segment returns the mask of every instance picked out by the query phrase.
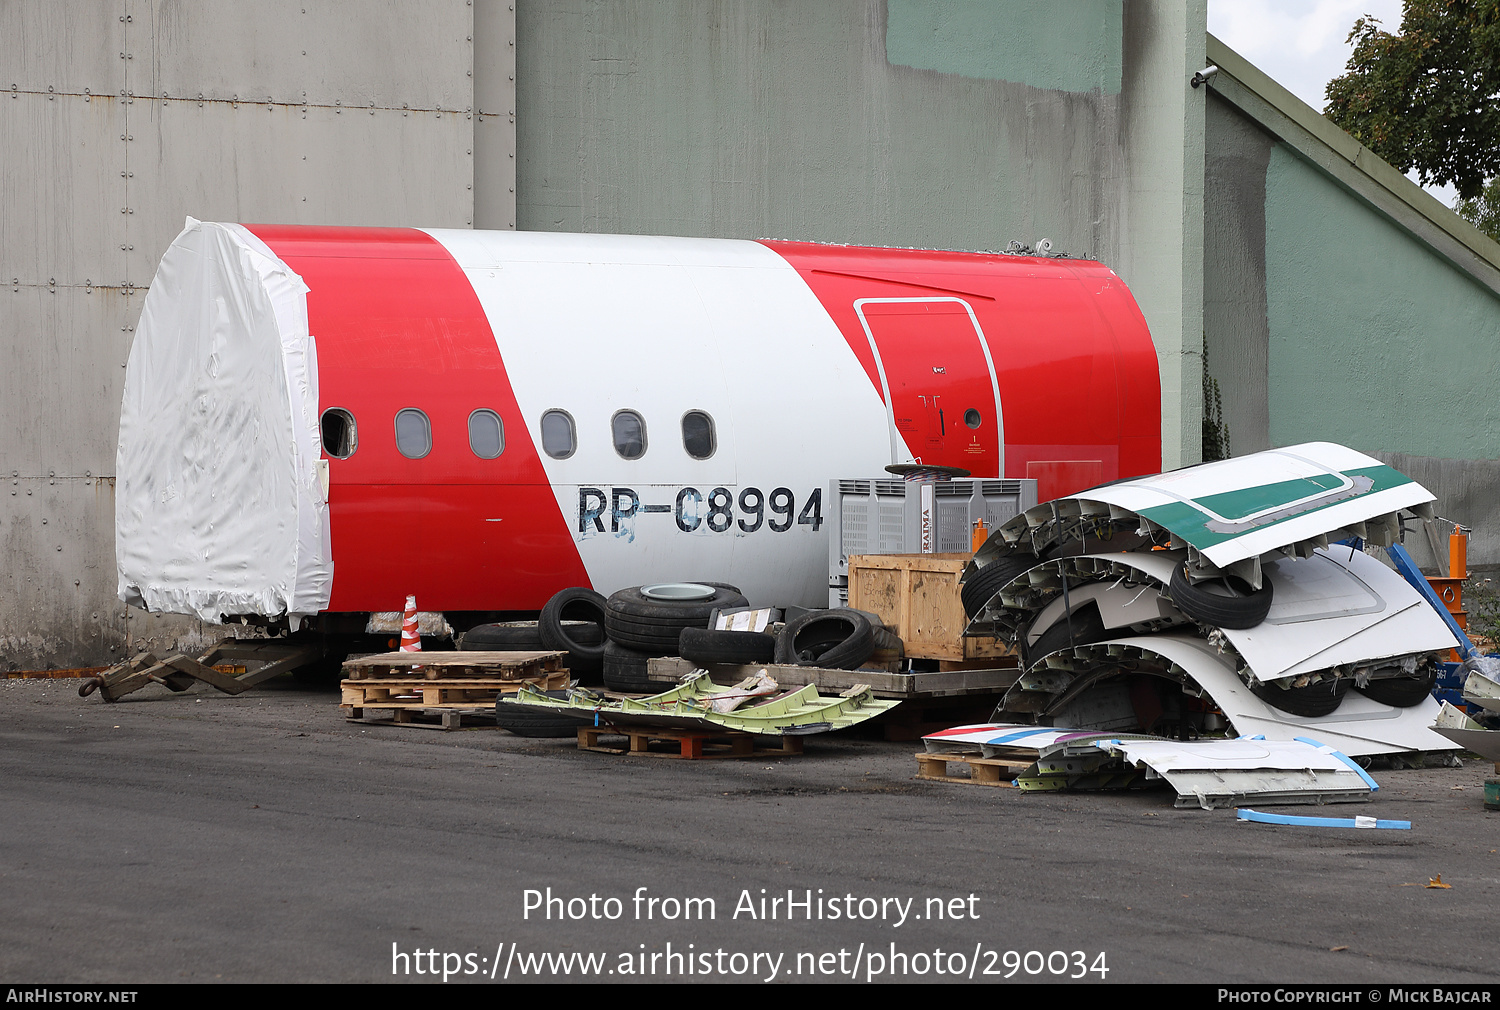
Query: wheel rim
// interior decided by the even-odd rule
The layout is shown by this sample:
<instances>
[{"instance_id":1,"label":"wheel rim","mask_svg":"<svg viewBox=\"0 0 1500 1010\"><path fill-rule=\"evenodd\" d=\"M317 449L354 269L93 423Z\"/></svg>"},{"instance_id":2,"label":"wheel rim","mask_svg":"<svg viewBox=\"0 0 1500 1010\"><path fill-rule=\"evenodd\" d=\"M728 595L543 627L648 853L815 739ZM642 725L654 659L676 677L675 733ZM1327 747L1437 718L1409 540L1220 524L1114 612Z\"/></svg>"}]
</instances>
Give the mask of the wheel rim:
<instances>
[{"instance_id":1,"label":"wheel rim","mask_svg":"<svg viewBox=\"0 0 1500 1010\"><path fill-rule=\"evenodd\" d=\"M716 590L711 587L694 583L666 583L641 587L640 593L648 599L675 602L688 602L709 599L715 595Z\"/></svg>"}]
</instances>

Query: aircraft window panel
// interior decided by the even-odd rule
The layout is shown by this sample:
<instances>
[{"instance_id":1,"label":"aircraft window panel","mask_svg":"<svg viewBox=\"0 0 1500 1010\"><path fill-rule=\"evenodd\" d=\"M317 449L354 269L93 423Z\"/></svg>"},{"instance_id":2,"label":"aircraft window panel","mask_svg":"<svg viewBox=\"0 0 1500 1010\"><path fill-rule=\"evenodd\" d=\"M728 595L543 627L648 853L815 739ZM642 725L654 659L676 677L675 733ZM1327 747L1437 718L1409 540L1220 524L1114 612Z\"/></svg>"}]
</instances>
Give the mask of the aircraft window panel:
<instances>
[{"instance_id":1,"label":"aircraft window panel","mask_svg":"<svg viewBox=\"0 0 1500 1010\"><path fill-rule=\"evenodd\" d=\"M416 459L424 458L432 450L432 437L430 421L425 413L415 408L405 408L396 413L395 422L396 439L398 451L407 458Z\"/></svg>"},{"instance_id":2,"label":"aircraft window panel","mask_svg":"<svg viewBox=\"0 0 1500 1010\"><path fill-rule=\"evenodd\" d=\"M328 456L338 459L348 459L357 449L357 425L352 413L342 408L329 408L321 414L320 424L323 447Z\"/></svg>"},{"instance_id":3,"label":"aircraft window panel","mask_svg":"<svg viewBox=\"0 0 1500 1010\"><path fill-rule=\"evenodd\" d=\"M700 410L694 410L685 414L682 419L682 433L684 448L690 457L701 460L711 458L716 450L716 435L714 421L708 413Z\"/></svg>"},{"instance_id":4,"label":"aircraft window panel","mask_svg":"<svg viewBox=\"0 0 1500 1010\"><path fill-rule=\"evenodd\" d=\"M541 437L543 449L553 459L566 459L576 452L576 428L572 417L565 410L553 409L545 412L541 419Z\"/></svg>"},{"instance_id":5,"label":"aircraft window panel","mask_svg":"<svg viewBox=\"0 0 1500 1010\"><path fill-rule=\"evenodd\" d=\"M615 450L623 459L634 460L643 456L646 449L646 433L645 422L640 414L632 410L622 410L615 413L611 421L612 437Z\"/></svg>"},{"instance_id":6,"label":"aircraft window panel","mask_svg":"<svg viewBox=\"0 0 1500 1010\"><path fill-rule=\"evenodd\" d=\"M494 459L501 455L504 449L503 422L496 412L486 409L480 409L472 412L468 420L468 429L470 446L475 455L483 459Z\"/></svg>"}]
</instances>

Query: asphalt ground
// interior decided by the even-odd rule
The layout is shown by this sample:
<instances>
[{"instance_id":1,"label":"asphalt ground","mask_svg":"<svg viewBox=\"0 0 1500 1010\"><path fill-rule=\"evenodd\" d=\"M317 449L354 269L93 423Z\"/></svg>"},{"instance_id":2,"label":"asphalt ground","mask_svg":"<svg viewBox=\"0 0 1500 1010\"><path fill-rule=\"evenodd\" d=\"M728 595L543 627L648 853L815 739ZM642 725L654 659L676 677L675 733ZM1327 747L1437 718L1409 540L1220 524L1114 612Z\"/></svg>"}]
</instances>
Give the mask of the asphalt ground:
<instances>
[{"instance_id":1,"label":"asphalt ground","mask_svg":"<svg viewBox=\"0 0 1500 1010\"><path fill-rule=\"evenodd\" d=\"M916 744L852 738L809 738L803 757L692 761L580 753L571 741L527 740L494 729L451 732L347 723L335 695L280 682L232 699L201 686L177 696L153 686L114 704L76 696L76 681L12 680L0 685L0 981L19 983L278 981L459 982L688 980L1297 983L1493 983L1500 979L1500 815L1481 807L1490 766L1376 772L1382 788L1368 805L1282 808L1285 812L1412 820L1413 831L1286 827L1236 822L1233 810L1176 810L1169 791L1055 795L914 780Z\"/></svg>"}]
</instances>

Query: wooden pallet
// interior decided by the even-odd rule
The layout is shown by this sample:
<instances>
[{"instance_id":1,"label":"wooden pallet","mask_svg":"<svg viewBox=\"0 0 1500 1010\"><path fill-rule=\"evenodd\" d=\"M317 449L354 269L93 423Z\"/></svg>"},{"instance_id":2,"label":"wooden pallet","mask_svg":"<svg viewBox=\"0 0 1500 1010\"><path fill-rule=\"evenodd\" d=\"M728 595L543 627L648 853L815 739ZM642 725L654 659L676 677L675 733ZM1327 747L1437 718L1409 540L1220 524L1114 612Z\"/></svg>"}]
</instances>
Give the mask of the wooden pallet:
<instances>
[{"instance_id":1,"label":"wooden pallet","mask_svg":"<svg viewBox=\"0 0 1500 1010\"><path fill-rule=\"evenodd\" d=\"M1003 759L986 758L976 755L918 752L916 756L918 765L917 779L954 783L1014 787L1014 779L1024 767ZM967 766L967 775L953 775L948 772L949 764L962 764Z\"/></svg>"},{"instance_id":2,"label":"wooden pallet","mask_svg":"<svg viewBox=\"0 0 1500 1010\"><path fill-rule=\"evenodd\" d=\"M397 726L448 731L462 729L496 729L494 710L491 706L486 708L448 708L444 709L402 708L372 709L368 715L364 709L354 709L347 721L372 726Z\"/></svg>"},{"instance_id":3,"label":"wooden pallet","mask_svg":"<svg viewBox=\"0 0 1500 1010\"><path fill-rule=\"evenodd\" d=\"M577 734L578 749L604 753L689 759L793 756L803 754L803 739L797 736L782 736L782 748L756 747L756 737L749 734L730 732L718 733L669 729L657 727L616 727L615 726L580 727ZM628 742L625 748L605 746L599 742L602 736L625 736ZM650 749L653 743L659 744L656 750Z\"/></svg>"},{"instance_id":4,"label":"wooden pallet","mask_svg":"<svg viewBox=\"0 0 1500 1010\"><path fill-rule=\"evenodd\" d=\"M79 688L79 696L86 697L97 689L104 701L113 701L155 682L175 693L184 692L196 682L203 682L229 695L240 694L267 680L315 662L324 654L320 643L277 639L226 639L194 658L179 653L160 660L151 653L141 653L97 676L84 678Z\"/></svg>"},{"instance_id":5,"label":"wooden pallet","mask_svg":"<svg viewBox=\"0 0 1500 1010\"><path fill-rule=\"evenodd\" d=\"M415 677L344 680L341 684L342 696L341 705L354 718L361 718L363 709L435 709L492 710L501 695L517 693L523 684L532 684L542 690L563 690L570 680L567 671L560 670L526 680L505 680L497 678L451 678L428 680Z\"/></svg>"},{"instance_id":6,"label":"wooden pallet","mask_svg":"<svg viewBox=\"0 0 1500 1010\"><path fill-rule=\"evenodd\" d=\"M457 679L501 680L518 684L524 681L538 682L559 672L566 672L562 662L567 653L559 651L504 651L477 652L454 651L450 652L397 652L357 657L344 661L345 682L389 679L396 678L407 680L415 678L430 681Z\"/></svg>"}]
</instances>

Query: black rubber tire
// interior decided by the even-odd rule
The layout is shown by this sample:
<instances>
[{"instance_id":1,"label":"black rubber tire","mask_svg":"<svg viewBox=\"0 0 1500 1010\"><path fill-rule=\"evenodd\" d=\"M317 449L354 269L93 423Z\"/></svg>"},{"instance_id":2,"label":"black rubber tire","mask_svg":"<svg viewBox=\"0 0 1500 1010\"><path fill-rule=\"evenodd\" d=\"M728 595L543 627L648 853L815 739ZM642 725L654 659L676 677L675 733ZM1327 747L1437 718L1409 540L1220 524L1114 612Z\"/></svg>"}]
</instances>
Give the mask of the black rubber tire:
<instances>
[{"instance_id":1,"label":"black rubber tire","mask_svg":"<svg viewBox=\"0 0 1500 1010\"><path fill-rule=\"evenodd\" d=\"M961 601L967 616L971 619L977 615L997 592L1016 577L1040 563L1040 559L1033 554L1025 552L1016 552L998 558L974 573L961 587Z\"/></svg>"},{"instance_id":2,"label":"black rubber tire","mask_svg":"<svg viewBox=\"0 0 1500 1010\"><path fill-rule=\"evenodd\" d=\"M612 595L605 603L605 627L608 638L630 649L656 655L675 655L682 630L690 627L705 628L713 611L748 606L748 600L735 589L721 586L710 586L715 592L703 600L666 602L650 599L642 594L639 587L624 589Z\"/></svg>"},{"instance_id":3,"label":"black rubber tire","mask_svg":"<svg viewBox=\"0 0 1500 1010\"><path fill-rule=\"evenodd\" d=\"M691 627L681 630L677 655L699 665L716 663L749 665L771 663L774 657L777 638L761 632L714 630Z\"/></svg>"},{"instance_id":4,"label":"black rubber tire","mask_svg":"<svg viewBox=\"0 0 1500 1010\"><path fill-rule=\"evenodd\" d=\"M592 680L601 674L605 639L604 620L605 597L601 594L587 587L574 587L561 590L550 598L539 615L538 628L544 649L565 650L569 655L569 670L579 679Z\"/></svg>"},{"instance_id":5,"label":"black rubber tire","mask_svg":"<svg viewBox=\"0 0 1500 1010\"><path fill-rule=\"evenodd\" d=\"M806 614L785 625L776 640L775 659L778 664L809 666L832 669L856 669L870 657L874 650L874 634L868 619L859 612L842 608Z\"/></svg>"},{"instance_id":6,"label":"black rubber tire","mask_svg":"<svg viewBox=\"0 0 1500 1010\"><path fill-rule=\"evenodd\" d=\"M1036 662L1065 647L1092 644L1113 637L1112 632L1105 628L1097 604L1090 600L1071 611L1071 620L1065 616L1043 631L1034 644L1026 645L1030 629L1021 639L1021 665L1028 669Z\"/></svg>"},{"instance_id":7,"label":"black rubber tire","mask_svg":"<svg viewBox=\"0 0 1500 1010\"><path fill-rule=\"evenodd\" d=\"M1254 628L1265 620L1273 601L1273 586L1266 580L1259 590L1254 590L1243 580L1235 576L1206 580L1195 585L1189 583L1184 565L1174 570L1169 589L1173 603L1188 617L1202 624L1233 630Z\"/></svg>"},{"instance_id":8,"label":"black rubber tire","mask_svg":"<svg viewBox=\"0 0 1500 1010\"><path fill-rule=\"evenodd\" d=\"M896 653L898 657L904 656L904 641L894 632L883 626L872 626L874 651L883 651Z\"/></svg>"},{"instance_id":9,"label":"black rubber tire","mask_svg":"<svg viewBox=\"0 0 1500 1010\"><path fill-rule=\"evenodd\" d=\"M1314 718L1328 715L1339 708L1353 681L1348 678L1339 678L1331 684L1322 682L1298 688L1283 689L1258 682L1251 685L1252 693L1272 707L1296 716Z\"/></svg>"},{"instance_id":10,"label":"black rubber tire","mask_svg":"<svg viewBox=\"0 0 1500 1010\"><path fill-rule=\"evenodd\" d=\"M578 728L587 724L583 720L563 715L526 709L497 700L495 708L495 719L498 726L518 736L537 738L563 738L575 736ZM550 691L545 693L549 698L566 699L567 691Z\"/></svg>"},{"instance_id":11,"label":"black rubber tire","mask_svg":"<svg viewBox=\"0 0 1500 1010\"><path fill-rule=\"evenodd\" d=\"M1388 678L1370 681L1364 688L1355 688L1372 700L1392 707L1403 708L1416 706L1430 696L1436 684L1438 674L1434 667L1425 676Z\"/></svg>"},{"instance_id":12,"label":"black rubber tire","mask_svg":"<svg viewBox=\"0 0 1500 1010\"><path fill-rule=\"evenodd\" d=\"M603 684L607 690L624 693L645 694L657 693L657 688L648 680L647 671L648 654L625 648L612 640L605 643L602 665Z\"/></svg>"},{"instance_id":13,"label":"black rubber tire","mask_svg":"<svg viewBox=\"0 0 1500 1010\"><path fill-rule=\"evenodd\" d=\"M456 642L457 651L506 651L539 650L543 648L537 621L519 621L478 625L459 635Z\"/></svg>"}]
</instances>

